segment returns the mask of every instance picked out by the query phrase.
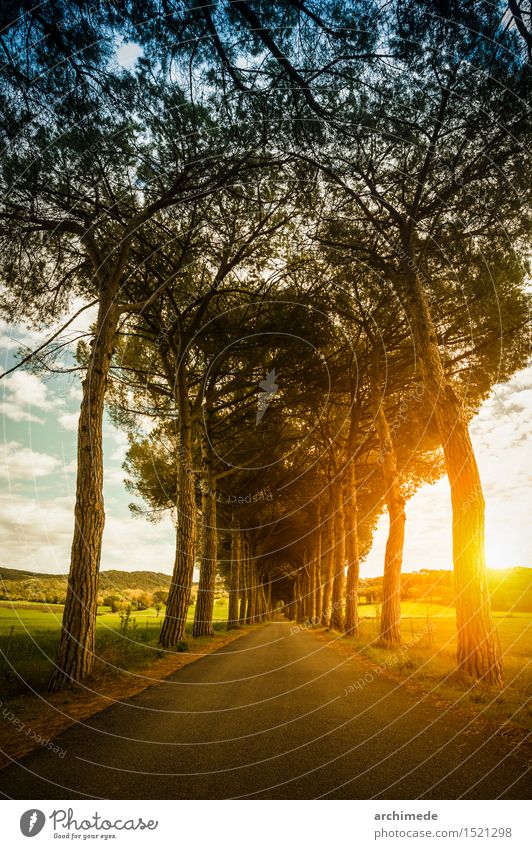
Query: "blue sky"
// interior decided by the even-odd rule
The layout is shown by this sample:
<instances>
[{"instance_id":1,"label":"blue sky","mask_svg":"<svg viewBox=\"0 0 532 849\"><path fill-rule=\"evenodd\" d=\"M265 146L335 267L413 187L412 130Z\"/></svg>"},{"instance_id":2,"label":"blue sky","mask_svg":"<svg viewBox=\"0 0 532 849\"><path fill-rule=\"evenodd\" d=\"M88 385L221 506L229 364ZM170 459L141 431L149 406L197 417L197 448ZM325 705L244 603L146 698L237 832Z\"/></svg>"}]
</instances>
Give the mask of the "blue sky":
<instances>
[{"instance_id":1,"label":"blue sky","mask_svg":"<svg viewBox=\"0 0 532 849\"><path fill-rule=\"evenodd\" d=\"M46 572L67 572L72 528L76 461L76 424L81 394L78 375L42 377L19 371L0 381L3 427L0 448L0 565ZM510 382L496 388L472 422L472 435L481 471L487 503L487 564L496 569L516 565L532 566L532 538L529 530L532 501L530 484L531 454L532 366L516 374ZM102 561L102 569L146 569L171 573L174 554L173 528L169 517L156 526L131 515L127 506L132 499L124 487L122 466L127 446L127 437L106 419L104 432L106 525ZM425 486L408 502L404 570L451 567L451 517L448 483L444 478L432 486ZM42 337L19 328L11 328L0 321L0 366L9 366L20 343L32 345ZM362 569L363 576L381 575L388 517L381 516L373 548ZM82 332L90 325L91 313L84 313L74 326Z\"/></svg>"}]
</instances>

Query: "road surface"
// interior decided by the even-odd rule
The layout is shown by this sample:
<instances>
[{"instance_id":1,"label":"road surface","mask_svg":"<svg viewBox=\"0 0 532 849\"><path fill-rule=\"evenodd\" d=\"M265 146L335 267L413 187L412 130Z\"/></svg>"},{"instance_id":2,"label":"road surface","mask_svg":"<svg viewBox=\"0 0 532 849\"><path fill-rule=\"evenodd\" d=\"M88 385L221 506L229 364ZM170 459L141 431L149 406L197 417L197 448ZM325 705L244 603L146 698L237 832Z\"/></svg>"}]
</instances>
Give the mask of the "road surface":
<instances>
[{"instance_id":1,"label":"road surface","mask_svg":"<svg viewBox=\"0 0 532 849\"><path fill-rule=\"evenodd\" d=\"M383 675L368 674L369 666L339 654L306 632L285 621L268 624L178 671L161 683L68 729L56 741L67 754L63 757L41 748L0 772L0 792L6 798L29 799L111 798L125 799L176 798L381 798L385 799L472 798L527 798L530 787L522 752L510 741L482 730L454 708L446 711L430 699L420 699Z\"/></svg>"}]
</instances>

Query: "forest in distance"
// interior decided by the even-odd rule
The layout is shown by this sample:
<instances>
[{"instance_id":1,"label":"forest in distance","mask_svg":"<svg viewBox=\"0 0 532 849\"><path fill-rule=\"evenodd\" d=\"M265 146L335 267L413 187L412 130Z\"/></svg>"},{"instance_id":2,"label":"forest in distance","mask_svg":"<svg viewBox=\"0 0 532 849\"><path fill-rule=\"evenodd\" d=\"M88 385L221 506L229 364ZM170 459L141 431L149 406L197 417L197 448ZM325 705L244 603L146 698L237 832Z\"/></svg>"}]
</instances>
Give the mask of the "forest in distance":
<instances>
[{"instance_id":1,"label":"forest in distance","mask_svg":"<svg viewBox=\"0 0 532 849\"><path fill-rule=\"evenodd\" d=\"M175 529L175 560L165 599L158 599L157 651L182 650L186 636L212 638L222 582L228 631L282 617L359 639L362 604L377 603L375 640L384 652L404 644L404 600L426 597L425 575L402 574L409 502L423 486L447 477L451 497L452 578L439 574L441 603L456 609L456 668L463 679L501 690L505 687L503 654L492 609L528 611L530 585L525 568L499 579L486 569L486 500L469 425L485 400L530 363L530 96L532 32L520 4L482 2L434 4L421 0L274 0L270 2L99 2L48 1L33 9L15 2L1 32L0 309L10 323L39 332L39 344L9 353L0 383L23 371L47 380L73 380L80 393L71 560L65 590L57 593L62 622L46 688L50 694L91 679L97 654L102 542L113 501L103 504L107 469L102 439L106 419L128 436L124 476L135 520L154 522L171 515ZM388 521L381 580L365 579L362 570L382 514ZM5 572L4 600L14 599L7 584L20 584ZM90 314L90 328L77 332L76 322Z\"/></svg>"}]
</instances>

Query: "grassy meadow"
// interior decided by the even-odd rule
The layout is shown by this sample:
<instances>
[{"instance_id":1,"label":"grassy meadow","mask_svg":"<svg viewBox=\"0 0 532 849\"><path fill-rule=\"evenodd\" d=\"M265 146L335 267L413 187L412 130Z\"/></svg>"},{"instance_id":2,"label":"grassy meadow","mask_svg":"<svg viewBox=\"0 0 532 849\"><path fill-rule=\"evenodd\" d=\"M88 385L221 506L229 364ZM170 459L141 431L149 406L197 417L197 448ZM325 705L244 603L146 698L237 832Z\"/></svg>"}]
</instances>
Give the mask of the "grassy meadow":
<instances>
[{"instance_id":1,"label":"grassy meadow","mask_svg":"<svg viewBox=\"0 0 532 849\"><path fill-rule=\"evenodd\" d=\"M63 606L43 603L0 601L0 687L4 700L35 690L43 690L46 686L55 655L60 634ZM112 613L109 607L99 606L97 618L95 674L111 675L145 665L151 661L164 655L164 651L157 647L159 633L164 616L164 607L159 612L154 608L132 611L128 620L121 612ZM224 629L227 618L227 600L223 599L216 602L214 608L214 630ZM188 616L187 634L191 633L195 605L190 605ZM185 641L177 650L186 651L189 647Z\"/></svg>"}]
</instances>

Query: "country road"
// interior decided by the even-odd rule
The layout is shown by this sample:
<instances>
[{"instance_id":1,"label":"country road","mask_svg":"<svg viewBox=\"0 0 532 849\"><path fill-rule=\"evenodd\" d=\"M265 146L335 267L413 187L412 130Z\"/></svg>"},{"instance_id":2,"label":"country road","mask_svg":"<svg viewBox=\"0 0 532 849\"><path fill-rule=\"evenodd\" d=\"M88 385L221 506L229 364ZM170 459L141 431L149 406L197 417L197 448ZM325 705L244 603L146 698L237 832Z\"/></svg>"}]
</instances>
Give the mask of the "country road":
<instances>
[{"instance_id":1,"label":"country road","mask_svg":"<svg viewBox=\"0 0 532 849\"><path fill-rule=\"evenodd\" d=\"M524 754L511 741L481 730L459 711L439 709L431 698L422 700L384 676L376 676L361 688L351 686L368 672L368 666L339 654L303 630L296 633L288 622L274 622L254 630L220 650L186 666L161 683L111 707L61 734L58 740L65 757L40 749L0 772L0 792L5 798L30 799L111 798L128 799L171 798L375 798L398 799L435 798L527 798L531 786L525 773Z\"/></svg>"}]
</instances>

